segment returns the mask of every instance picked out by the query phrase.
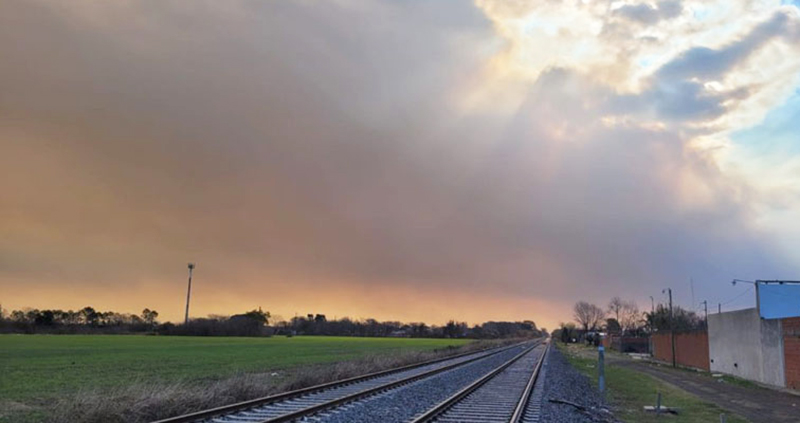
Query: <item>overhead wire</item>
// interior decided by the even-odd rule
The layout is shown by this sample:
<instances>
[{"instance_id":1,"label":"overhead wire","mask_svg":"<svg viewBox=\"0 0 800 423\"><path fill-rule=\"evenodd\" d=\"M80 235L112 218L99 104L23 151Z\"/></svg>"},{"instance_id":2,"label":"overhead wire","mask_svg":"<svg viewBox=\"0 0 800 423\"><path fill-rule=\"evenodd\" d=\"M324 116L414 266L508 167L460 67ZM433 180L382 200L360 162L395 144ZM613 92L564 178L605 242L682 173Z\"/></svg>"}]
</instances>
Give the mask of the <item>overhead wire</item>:
<instances>
[{"instance_id":1,"label":"overhead wire","mask_svg":"<svg viewBox=\"0 0 800 423\"><path fill-rule=\"evenodd\" d=\"M751 286L746 290L744 291L730 299L724 302L719 303L719 304L724 305L730 304L732 302L740 298L744 295L753 290L755 286Z\"/></svg>"}]
</instances>

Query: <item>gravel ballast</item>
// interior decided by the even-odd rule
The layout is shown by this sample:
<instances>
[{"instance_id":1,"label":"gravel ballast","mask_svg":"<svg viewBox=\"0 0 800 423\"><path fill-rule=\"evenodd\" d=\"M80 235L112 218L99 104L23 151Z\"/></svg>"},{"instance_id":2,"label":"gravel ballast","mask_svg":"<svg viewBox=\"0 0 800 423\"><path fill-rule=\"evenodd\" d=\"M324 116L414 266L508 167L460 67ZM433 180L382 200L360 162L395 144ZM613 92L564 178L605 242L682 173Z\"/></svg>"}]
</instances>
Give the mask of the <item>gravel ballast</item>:
<instances>
[{"instance_id":1,"label":"gravel ballast","mask_svg":"<svg viewBox=\"0 0 800 423\"><path fill-rule=\"evenodd\" d=\"M617 422L606 406L601 400L599 393L593 386L588 378L573 367L559 350L554 345L549 351L543 366L544 378L543 387L541 416L539 421L557 423L612 422Z\"/></svg>"},{"instance_id":2,"label":"gravel ballast","mask_svg":"<svg viewBox=\"0 0 800 423\"><path fill-rule=\"evenodd\" d=\"M521 352L524 347L515 347L491 357L471 363L463 367L448 371L439 374L369 398L363 401L353 403L307 419L306 421L334 422L339 423L370 422L395 423L408 422L458 391Z\"/></svg>"}]
</instances>

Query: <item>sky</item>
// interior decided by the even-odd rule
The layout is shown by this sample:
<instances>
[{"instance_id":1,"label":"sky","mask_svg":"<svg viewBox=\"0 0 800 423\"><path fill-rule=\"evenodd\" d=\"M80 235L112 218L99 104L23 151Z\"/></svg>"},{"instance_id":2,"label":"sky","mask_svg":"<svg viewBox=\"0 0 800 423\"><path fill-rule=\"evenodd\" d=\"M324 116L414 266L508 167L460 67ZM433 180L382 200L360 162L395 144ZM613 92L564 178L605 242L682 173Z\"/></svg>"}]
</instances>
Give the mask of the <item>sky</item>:
<instances>
[{"instance_id":1,"label":"sky","mask_svg":"<svg viewBox=\"0 0 800 423\"><path fill-rule=\"evenodd\" d=\"M796 2L780 1L400 1L73 1L6 0L0 4L0 304L5 308L95 308L131 312L154 307L165 321L183 318L188 261L196 262L191 316L237 313L260 306L283 318L315 312L337 317L429 322L531 319L548 328L571 319L571 306L580 299L604 306L613 295L637 301L643 310L667 299L661 290L671 287L678 305L698 311L701 300L728 309L754 304L746 284L731 286L731 279L800 279L800 11Z\"/></svg>"}]
</instances>

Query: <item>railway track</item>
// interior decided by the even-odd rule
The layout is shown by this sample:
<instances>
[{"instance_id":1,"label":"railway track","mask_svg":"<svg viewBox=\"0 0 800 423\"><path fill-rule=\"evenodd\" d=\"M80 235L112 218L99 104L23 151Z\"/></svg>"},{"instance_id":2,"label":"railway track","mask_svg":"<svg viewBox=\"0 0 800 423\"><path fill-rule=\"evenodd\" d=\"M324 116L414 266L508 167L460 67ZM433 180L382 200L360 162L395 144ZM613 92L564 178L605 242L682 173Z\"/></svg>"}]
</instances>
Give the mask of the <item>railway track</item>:
<instances>
[{"instance_id":1,"label":"railway track","mask_svg":"<svg viewBox=\"0 0 800 423\"><path fill-rule=\"evenodd\" d=\"M537 341L488 350L473 352L375 373L280 394L157 421L157 423L271 423L295 421L314 416L317 421L322 413L361 401L367 400L371 397L393 391L416 382L434 378L438 375L461 370L471 365L479 365L491 361L505 360L505 356L518 357L522 351L529 351L541 342Z\"/></svg>"},{"instance_id":2,"label":"railway track","mask_svg":"<svg viewBox=\"0 0 800 423\"><path fill-rule=\"evenodd\" d=\"M412 423L480 423L493 422L502 423L539 422L541 408L541 398L532 397L549 344L547 343L522 352L493 371L464 388L422 415L414 419Z\"/></svg>"}]
</instances>

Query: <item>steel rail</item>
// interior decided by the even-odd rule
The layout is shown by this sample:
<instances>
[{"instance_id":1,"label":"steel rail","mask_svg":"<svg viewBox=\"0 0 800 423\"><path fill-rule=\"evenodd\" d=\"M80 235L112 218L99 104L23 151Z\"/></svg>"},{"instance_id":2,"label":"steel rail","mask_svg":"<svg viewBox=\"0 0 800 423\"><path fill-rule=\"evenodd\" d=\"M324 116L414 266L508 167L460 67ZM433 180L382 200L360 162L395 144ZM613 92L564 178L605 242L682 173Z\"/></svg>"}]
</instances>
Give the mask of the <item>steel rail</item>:
<instances>
[{"instance_id":1,"label":"steel rail","mask_svg":"<svg viewBox=\"0 0 800 423\"><path fill-rule=\"evenodd\" d=\"M540 370L545 360L547 354L551 345L550 341L546 341L547 343L541 357L538 361L536 366L520 399L510 420L510 423L517 423L521 422L529 401L531 393L532 394L539 376Z\"/></svg>"},{"instance_id":2,"label":"steel rail","mask_svg":"<svg viewBox=\"0 0 800 423\"><path fill-rule=\"evenodd\" d=\"M413 420L412 423L425 423L434 421L439 416L446 412L452 407L474 392L501 373L517 361L542 344L539 342L521 352L500 366L451 396L423 414ZM542 362L544 355L539 359L539 363Z\"/></svg>"},{"instance_id":3,"label":"steel rail","mask_svg":"<svg viewBox=\"0 0 800 423\"><path fill-rule=\"evenodd\" d=\"M428 371L369 389L274 418L261 421L270 423L288 421L367 396L385 390L445 371L480 359L489 357L520 345L520 343L508 346L491 348L463 353L419 363L371 373L342 380L334 381L269 396L258 398L169 418L158 420L151 423L189 423L226 415L256 407L269 405L315 393L373 379L392 374L471 355L477 355L472 358Z\"/></svg>"},{"instance_id":4,"label":"steel rail","mask_svg":"<svg viewBox=\"0 0 800 423\"><path fill-rule=\"evenodd\" d=\"M258 421L258 423L279 423L288 422L348 403L385 391L423 379L445 371L460 367L466 364L493 356L508 349L513 348L520 344L516 344L511 346L489 354L483 355L435 369L395 381L339 398L276 417Z\"/></svg>"}]
</instances>

